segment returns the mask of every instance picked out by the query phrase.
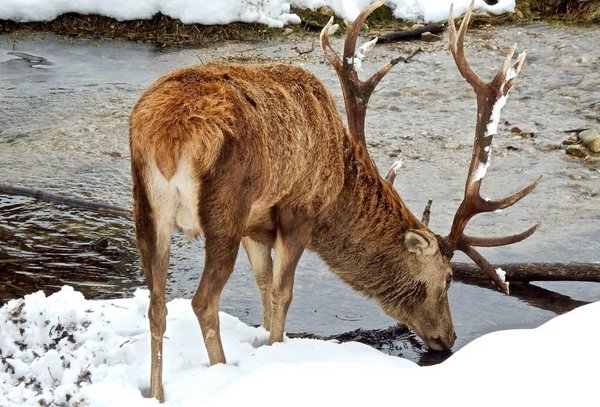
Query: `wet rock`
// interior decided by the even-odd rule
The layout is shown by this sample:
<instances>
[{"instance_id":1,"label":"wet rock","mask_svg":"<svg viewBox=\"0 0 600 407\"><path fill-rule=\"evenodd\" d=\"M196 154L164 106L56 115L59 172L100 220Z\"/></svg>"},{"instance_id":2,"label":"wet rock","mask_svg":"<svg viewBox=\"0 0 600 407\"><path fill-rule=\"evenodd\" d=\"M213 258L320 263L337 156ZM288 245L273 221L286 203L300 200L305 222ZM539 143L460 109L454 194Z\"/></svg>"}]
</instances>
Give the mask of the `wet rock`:
<instances>
[{"instance_id":1,"label":"wet rock","mask_svg":"<svg viewBox=\"0 0 600 407\"><path fill-rule=\"evenodd\" d=\"M335 16L335 12L331 7L327 6L323 6L318 9L318 12L322 15L330 17Z\"/></svg>"},{"instance_id":2,"label":"wet rock","mask_svg":"<svg viewBox=\"0 0 600 407\"><path fill-rule=\"evenodd\" d=\"M577 58L577 62L580 63L584 64L588 63L592 61L592 57L588 55L583 55Z\"/></svg>"},{"instance_id":3,"label":"wet rock","mask_svg":"<svg viewBox=\"0 0 600 407\"><path fill-rule=\"evenodd\" d=\"M444 148L450 150L457 150L460 148L460 144L452 142L449 142L444 144Z\"/></svg>"},{"instance_id":4,"label":"wet rock","mask_svg":"<svg viewBox=\"0 0 600 407\"><path fill-rule=\"evenodd\" d=\"M515 126L510 129L512 135L513 133L513 139L518 140L527 139L531 139L535 137L535 134L532 132L523 131L522 129L516 126Z\"/></svg>"},{"instance_id":5,"label":"wet rock","mask_svg":"<svg viewBox=\"0 0 600 407\"><path fill-rule=\"evenodd\" d=\"M442 36L438 35L432 33L427 31L421 34L421 40L428 42L435 42L440 41L443 39Z\"/></svg>"},{"instance_id":6,"label":"wet rock","mask_svg":"<svg viewBox=\"0 0 600 407\"><path fill-rule=\"evenodd\" d=\"M551 143L547 143L537 147L542 151L548 151L559 150L561 149L561 145L559 144Z\"/></svg>"},{"instance_id":7,"label":"wet rock","mask_svg":"<svg viewBox=\"0 0 600 407\"><path fill-rule=\"evenodd\" d=\"M600 127L593 127L583 131L579 134L579 138L583 143L591 152L596 153L600 153Z\"/></svg>"},{"instance_id":8,"label":"wet rock","mask_svg":"<svg viewBox=\"0 0 600 407\"><path fill-rule=\"evenodd\" d=\"M584 147L580 145L571 145L566 148L566 154L569 155L580 158L585 158L588 154L587 149Z\"/></svg>"},{"instance_id":9,"label":"wet rock","mask_svg":"<svg viewBox=\"0 0 600 407\"><path fill-rule=\"evenodd\" d=\"M596 169L600 170L600 157L589 156L584 159L585 164L590 167Z\"/></svg>"},{"instance_id":10,"label":"wet rock","mask_svg":"<svg viewBox=\"0 0 600 407\"><path fill-rule=\"evenodd\" d=\"M567 47L565 43L561 42L557 42L554 46L553 48L558 51L560 51L566 48Z\"/></svg>"},{"instance_id":11,"label":"wet rock","mask_svg":"<svg viewBox=\"0 0 600 407\"><path fill-rule=\"evenodd\" d=\"M577 133L573 132L566 138L568 139L563 140L562 144L565 145L572 145L577 144L579 143L579 139L577 135Z\"/></svg>"},{"instance_id":12,"label":"wet rock","mask_svg":"<svg viewBox=\"0 0 600 407\"><path fill-rule=\"evenodd\" d=\"M581 180L585 178L580 174L569 174L569 178L572 180Z\"/></svg>"}]
</instances>

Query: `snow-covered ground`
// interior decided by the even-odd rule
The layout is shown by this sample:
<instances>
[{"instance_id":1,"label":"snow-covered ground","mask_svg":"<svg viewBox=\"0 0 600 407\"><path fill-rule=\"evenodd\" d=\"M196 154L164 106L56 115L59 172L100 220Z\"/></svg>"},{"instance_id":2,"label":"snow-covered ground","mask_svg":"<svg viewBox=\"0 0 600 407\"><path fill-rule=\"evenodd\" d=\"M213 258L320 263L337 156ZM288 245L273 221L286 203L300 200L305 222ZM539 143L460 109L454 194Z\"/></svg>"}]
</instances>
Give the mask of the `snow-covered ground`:
<instances>
[{"instance_id":1,"label":"snow-covered ground","mask_svg":"<svg viewBox=\"0 0 600 407\"><path fill-rule=\"evenodd\" d=\"M423 405L498 406L513 405L568 406L598 406L597 380L600 375L600 302L581 307L565 315L557 317L536 329L500 331L482 337L467 345L439 366L420 367L409 361L381 353L365 345L354 343L341 344L307 339L292 339L273 346L267 346L267 332L261 328L249 327L232 316L221 313L221 328L228 364L209 367L199 328L188 300L178 299L170 302L164 353L164 380L167 406L280 406L338 405L343 406ZM0 406L54 405L115 406L142 406L159 405L155 400L142 397L149 382L149 331L147 317L148 291L138 290L133 298L113 300L88 300L70 287L64 287L61 291L48 297L39 292L8 303L0 309Z\"/></svg>"},{"instance_id":2,"label":"snow-covered ground","mask_svg":"<svg viewBox=\"0 0 600 407\"><path fill-rule=\"evenodd\" d=\"M337 15L353 20L364 7L373 2L373 0L220 0L101 0L0 0L0 19L11 20L18 22L49 21L62 14L73 12L81 14L96 14L114 18L118 20L148 19L158 12L186 23L197 23L206 25L219 24L227 24L235 21L263 23L275 27L300 23L299 17L290 12L290 7L314 9L327 5L334 9ZM472 0L387 0L386 2L394 11L395 17L427 22L447 20L450 4L454 2L457 15L465 12ZM489 6L482 0L475 0L476 7L495 14L500 14L514 11L515 0L500 0L497 4Z\"/></svg>"}]
</instances>

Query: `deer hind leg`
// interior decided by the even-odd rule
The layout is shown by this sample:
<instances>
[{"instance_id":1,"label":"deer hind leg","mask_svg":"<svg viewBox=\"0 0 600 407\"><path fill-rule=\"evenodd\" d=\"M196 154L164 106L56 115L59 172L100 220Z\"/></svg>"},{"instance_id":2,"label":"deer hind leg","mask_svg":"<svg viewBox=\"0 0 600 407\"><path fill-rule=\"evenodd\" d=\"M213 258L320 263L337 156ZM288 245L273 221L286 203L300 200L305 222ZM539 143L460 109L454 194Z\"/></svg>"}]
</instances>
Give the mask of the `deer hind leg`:
<instances>
[{"instance_id":1,"label":"deer hind leg","mask_svg":"<svg viewBox=\"0 0 600 407\"><path fill-rule=\"evenodd\" d=\"M251 264L258 288L259 287L263 312L263 326L268 330L270 329L271 319L271 290L273 275L273 264L271 254L271 247L262 243L255 241L248 237L243 237L242 243Z\"/></svg>"},{"instance_id":2,"label":"deer hind leg","mask_svg":"<svg viewBox=\"0 0 600 407\"><path fill-rule=\"evenodd\" d=\"M134 212L136 237L136 241L140 257L142 268L150 293L150 301L148 311L151 335L151 366L150 395L163 403L164 395L162 381L163 339L166 328L166 321L167 311L165 295L165 286L169 263L171 236L173 225L172 217L165 208L160 208L160 203L156 201L151 203L140 170L133 173Z\"/></svg>"},{"instance_id":3,"label":"deer hind leg","mask_svg":"<svg viewBox=\"0 0 600 407\"><path fill-rule=\"evenodd\" d=\"M225 356L221 340L219 318L218 314L221 292L233 270L239 247L240 238L210 235L206 234L205 265L199 286L192 300L192 306L199 322L211 365L218 363L226 363Z\"/></svg>"},{"instance_id":4,"label":"deer hind leg","mask_svg":"<svg viewBox=\"0 0 600 407\"><path fill-rule=\"evenodd\" d=\"M309 239L312 228L312 222L307 219L284 215L280 217L278 225L274 247L274 253L273 278L271 290L271 318L269 344L283 341L283 337L287 312L292 301L294 276L296 267L299 260Z\"/></svg>"}]
</instances>

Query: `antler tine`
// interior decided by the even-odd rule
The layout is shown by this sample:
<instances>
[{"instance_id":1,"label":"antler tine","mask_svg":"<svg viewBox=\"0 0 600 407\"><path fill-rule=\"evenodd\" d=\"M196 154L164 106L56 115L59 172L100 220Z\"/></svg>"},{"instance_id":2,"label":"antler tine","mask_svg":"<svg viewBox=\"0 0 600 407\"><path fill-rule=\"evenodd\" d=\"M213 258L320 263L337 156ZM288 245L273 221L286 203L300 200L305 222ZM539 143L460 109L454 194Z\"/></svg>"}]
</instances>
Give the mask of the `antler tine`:
<instances>
[{"instance_id":1,"label":"antler tine","mask_svg":"<svg viewBox=\"0 0 600 407\"><path fill-rule=\"evenodd\" d=\"M530 236L540 227L540 222L532 227L521 233L509 236L499 237L489 237L485 238L463 235L461 239L462 244L469 246L482 247L494 247L508 245L522 241Z\"/></svg>"},{"instance_id":2,"label":"antler tine","mask_svg":"<svg viewBox=\"0 0 600 407\"><path fill-rule=\"evenodd\" d=\"M393 186L397 173L397 171L403 166L403 162L400 158L399 160L395 161L391 167L385 178L385 181L391 186Z\"/></svg>"},{"instance_id":3,"label":"antler tine","mask_svg":"<svg viewBox=\"0 0 600 407\"><path fill-rule=\"evenodd\" d=\"M494 79L494 81L500 81L503 76L504 78L502 84L503 85L501 91L505 95L509 92L513 85L516 78L520 72L526 57L527 53L526 51L521 52L518 56L515 62L509 70L508 68L512 61L512 57L516 48L517 44L514 44L511 48L511 50L507 56L506 61L505 59L506 70L504 70L504 65L502 70L498 73ZM505 74L500 75L503 70Z\"/></svg>"},{"instance_id":4,"label":"antler tine","mask_svg":"<svg viewBox=\"0 0 600 407\"><path fill-rule=\"evenodd\" d=\"M354 22L346 22L347 29L342 58L331 47L329 40L329 35L336 27L331 19L321 32L321 45L327 59L333 66L338 76L342 88L346 110L349 130L350 135L363 146L368 155L364 132L364 127L367 107L370 96L377 85L393 66L404 58L399 57L392 60L373 74L368 80L362 81L358 78L357 67L364 55L376 42L377 38L366 43L356 51L356 44L359 32L365 20L374 10L383 5L385 1L381 0L366 7L357 17Z\"/></svg>"},{"instance_id":5,"label":"antler tine","mask_svg":"<svg viewBox=\"0 0 600 407\"><path fill-rule=\"evenodd\" d=\"M534 190L540 182L543 177L539 176L536 180L524 188L512 195L503 199L495 200L483 200L483 204L481 210L483 212L487 212L504 209L509 207L521 200Z\"/></svg>"},{"instance_id":6,"label":"antler tine","mask_svg":"<svg viewBox=\"0 0 600 407\"><path fill-rule=\"evenodd\" d=\"M376 9L380 7L384 4L384 0L380 0L371 4L364 9L360 13L353 22L345 21L347 28L347 32L344 44L344 52L343 50L344 63L348 63L353 64L352 60L354 59L357 39L361 28L368 16Z\"/></svg>"},{"instance_id":7,"label":"antler tine","mask_svg":"<svg viewBox=\"0 0 600 407\"><path fill-rule=\"evenodd\" d=\"M448 21L448 32L450 49L460 73L474 88L482 88L486 85L471 68L466 60L464 52L464 40L474 6L474 0L473 0L470 5L468 10L464 16L457 33L453 15L453 3L451 3Z\"/></svg>"},{"instance_id":8,"label":"antler tine","mask_svg":"<svg viewBox=\"0 0 600 407\"><path fill-rule=\"evenodd\" d=\"M430 199L429 199L424 209L421 221L425 226L428 226L429 224L431 212L431 208L433 201Z\"/></svg>"},{"instance_id":9,"label":"antler tine","mask_svg":"<svg viewBox=\"0 0 600 407\"><path fill-rule=\"evenodd\" d=\"M487 274L498 290L508 295L509 293L509 284L501 278L496 270L477 250L470 246L466 246L460 249L469 257Z\"/></svg>"},{"instance_id":10,"label":"antler tine","mask_svg":"<svg viewBox=\"0 0 600 407\"><path fill-rule=\"evenodd\" d=\"M320 34L320 43L323 50L325 56L330 63L337 70L342 68L342 62L336 52L332 47L329 38L329 36L335 33L339 28L338 24L333 24L334 19L333 15L328 22L322 30Z\"/></svg>"},{"instance_id":11,"label":"antler tine","mask_svg":"<svg viewBox=\"0 0 600 407\"><path fill-rule=\"evenodd\" d=\"M513 64L513 57L517 45L512 46L500 69L492 81L485 84L470 67L464 55L464 39L474 5L473 1L457 32L453 19L453 7L450 8L449 23L449 34L450 48L457 66L462 75L473 88L477 97L477 121L472 155L466 182L464 197L455 215L450 232L442 241L450 251L461 250L466 254L488 274L496 286L503 292L508 293L508 286L493 268L472 246L491 247L506 245L521 241L530 236L538 229L538 224L521 233L509 236L484 238L464 235L464 231L471 218L477 214L507 208L522 199L535 189L541 180L541 177L514 194L500 200L489 200L482 197L480 193L481 184L488 168L493 138L497 131L501 110L506 103L507 95L511 89L523 65L526 53L521 53Z\"/></svg>"}]
</instances>

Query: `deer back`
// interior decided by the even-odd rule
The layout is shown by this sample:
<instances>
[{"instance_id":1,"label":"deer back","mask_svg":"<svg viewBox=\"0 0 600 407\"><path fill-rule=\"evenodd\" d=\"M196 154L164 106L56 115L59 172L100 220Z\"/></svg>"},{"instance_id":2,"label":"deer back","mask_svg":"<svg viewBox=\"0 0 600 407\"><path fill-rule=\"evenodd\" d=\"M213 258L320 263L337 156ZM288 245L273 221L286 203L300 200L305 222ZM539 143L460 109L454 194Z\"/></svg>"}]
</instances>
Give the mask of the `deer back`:
<instances>
[{"instance_id":1,"label":"deer back","mask_svg":"<svg viewBox=\"0 0 600 407\"><path fill-rule=\"evenodd\" d=\"M164 184L165 191L169 183L173 183L179 192L207 190L207 184L223 184L209 188L217 193L230 193L232 202L244 195L252 208L245 228L250 228L272 207L284 207L313 217L335 199L343 185L344 169L344 149L351 142L338 115L335 103L320 81L304 69L282 64L260 65L241 65L213 63L182 69L164 76L147 90L134 108L131 119L131 135L132 165L145 169L147 184ZM185 185L178 185L181 171L187 180ZM160 178L155 183L151 178Z\"/></svg>"}]
</instances>

